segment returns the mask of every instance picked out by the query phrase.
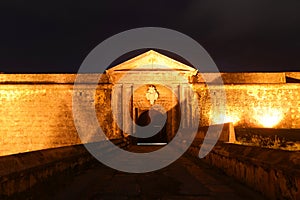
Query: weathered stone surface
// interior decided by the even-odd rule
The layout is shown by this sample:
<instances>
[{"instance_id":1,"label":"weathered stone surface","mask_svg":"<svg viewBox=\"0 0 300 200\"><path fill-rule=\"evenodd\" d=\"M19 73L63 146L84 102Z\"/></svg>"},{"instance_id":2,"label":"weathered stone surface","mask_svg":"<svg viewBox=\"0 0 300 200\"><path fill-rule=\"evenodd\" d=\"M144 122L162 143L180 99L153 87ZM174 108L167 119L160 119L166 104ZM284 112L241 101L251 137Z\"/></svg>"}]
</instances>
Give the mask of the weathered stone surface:
<instances>
[{"instance_id":1,"label":"weathered stone surface","mask_svg":"<svg viewBox=\"0 0 300 200\"><path fill-rule=\"evenodd\" d=\"M73 85L77 77L77 74L0 74L0 83L3 84L69 84ZM92 74L81 74L79 80L85 80L83 81L79 81L79 83L95 83L94 78L101 77L99 81L96 81L96 83L99 82L104 83L108 83L108 77L104 74L98 74L94 73Z\"/></svg>"},{"instance_id":2,"label":"weathered stone surface","mask_svg":"<svg viewBox=\"0 0 300 200\"><path fill-rule=\"evenodd\" d=\"M62 84L49 84L45 85L41 84L18 84L0 85L1 104L0 117L0 140L1 146L0 155L4 155L49 148L78 144L82 142L77 133L73 119L72 104L73 86ZM110 113L110 89L105 85L100 85L96 92L95 97L91 96L84 97L90 104L95 106L98 114L98 118L102 128L109 138L113 139L122 137L120 135L116 135L111 131L112 117ZM87 116L87 112L83 112L80 120L85 120ZM83 90L88 91L88 86ZM83 92L82 95L89 93L89 92Z\"/></svg>"},{"instance_id":3,"label":"weathered stone surface","mask_svg":"<svg viewBox=\"0 0 300 200\"><path fill-rule=\"evenodd\" d=\"M77 167L79 167L95 159L93 158L83 145L74 145L70 146L50 149L30 152L0 157L0 198L14 195L28 190L38 183L40 183L48 179L52 176L58 174L63 174L67 170L69 171ZM111 150L105 141L101 142L88 144L96 148L97 151L105 154ZM111 140L114 144L124 148L128 145L125 140Z\"/></svg>"},{"instance_id":4,"label":"weathered stone surface","mask_svg":"<svg viewBox=\"0 0 300 200\"><path fill-rule=\"evenodd\" d=\"M208 163L221 169L228 175L233 177L260 192L270 199L300 199L300 152L293 152L255 147L232 144L224 144L219 143L205 158ZM199 146L194 146L189 150L193 155L198 156Z\"/></svg>"},{"instance_id":5,"label":"weathered stone surface","mask_svg":"<svg viewBox=\"0 0 300 200\"><path fill-rule=\"evenodd\" d=\"M61 176L51 180L47 181L47 183L37 189L32 189L26 197L29 199L43 199L47 200L54 199L208 199L212 200L219 199L232 199L236 200L243 199L253 199L262 200L264 198L256 192L233 180L217 170L212 169L211 167L204 163L187 155L185 155L170 165L162 169L153 172L145 173L128 173L117 171L99 163L81 171L81 173L72 174L72 176ZM143 153L157 150L158 147L152 146L143 147L131 146L129 150L135 152Z\"/></svg>"},{"instance_id":6,"label":"weathered stone surface","mask_svg":"<svg viewBox=\"0 0 300 200\"><path fill-rule=\"evenodd\" d=\"M3 155L48 148L81 143L73 122L72 109L72 103L73 85L63 84L0 84L0 96L1 100L0 121L0 142L2 147L0 151L0 155ZM300 84L260 84L258 85L225 85L227 110L226 111L225 122L232 122L237 127L243 128L252 127L262 127L271 125L277 128L300 128L300 97L299 92ZM97 89L95 99L91 96L87 97L87 101L95 105L101 126L111 139L121 137L121 133L120 128L114 125L110 105L112 87L107 84L101 84ZM201 115L200 126L206 126L219 123L217 114L212 116L209 92L205 85L195 84L194 87L198 94ZM138 114L151 107L145 96L147 90L146 86L135 88L133 107L139 108ZM161 105L167 110L173 107L177 97L171 98L169 90L157 84L157 89L160 94L156 103ZM190 113L192 113L196 110L192 109ZM6 76L5 73L0 76ZM60 75L62 78L66 75ZM113 131L110 127L114 127Z\"/></svg>"},{"instance_id":7,"label":"weathered stone surface","mask_svg":"<svg viewBox=\"0 0 300 200\"><path fill-rule=\"evenodd\" d=\"M1 165L0 173L1 175L1 187L0 191L2 196L9 196L17 193L22 192L27 190L35 184L55 174L71 168L83 162L86 162L91 159L91 157L83 146L74 146L70 147L65 147L54 149L50 149L42 151L32 152L14 155L9 156L1 157L0 161Z\"/></svg>"},{"instance_id":8,"label":"weathered stone surface","mask_svg":"<svg viewBox=\"0 0 300 200\"><path fill-rule=\"evenodd\" d=\"M222 82L225 84L260 84L265 83L269 84L276 83L284 83L286 82L285 73L281 72L271 72L267 73L261 72L253 72L249 73L245 72L242 72L238 73L221 73ZM196 82L202 83L207 82L215 82L220 81L215 79L216 76L215 73L199 73L196 77Z\"/></svg>"},{"instance_id":9,"label":"weathered stone surface","mask_svg":"<svg viewBox=\"0 0 300 200\"><path fill-rule=\"evenodd\" d=\"M223 118L216 113L212 113L212 104L208 88L204 85L198 84L194 84L194 88L196 89L200 99L199 104L201 108L201 117L200 126L207 126L210 124L216 124L229 122L233 122L234 126L245 128L250 127L289 128L300 128L300 84L241 84L218 86L211 86L212 95L216 95L219 100L216 104L216 106L220 105L225 98L226 105L226 116L224 116L225 120L219 120ZM226 98L220 97L218 95L218 91L222 88L224 88L226 94Z\"/></svg>"},{"instance_id":10,"label":"weathered stone surface","mask_svg":"<svg viewBox=\"0 0 300 200\"><path fill-rule=\"evenodd\" d=\"M91 91L91 83L95 83L94 77L100 77L101 74L81 74L80 89L75 91L73 85L77 74L0 74L0 100L1 104L0 115L0 155L4 155L75 144L87 141L91 138L80 139L74 124L73 113L72 101L72 95L82 96L83 101L82 115L78 120L87 124L84 129L89 130L93 136L101 129L105 132L107 139L120 138L126 135L126 129L135 132L133 123L144 111L151 109L151 103L147 100L146 95L149 85L154 85L158 93L158 97L153 106L158 112L167 112L168 118L166 131L169 141L177 131L179 123L185 128L197 126L208 126L214 124L220 124L232 122L235 127L244 128L260 128L265 127L295 129L300 127L300 83L285 84L283 80L284 73L221 73L225 86L213 85L209 87L195 77L197 71L193 68L151 51L108 70L101 77L96 92ZM90 129L90 115L95 107L100 127ZM126 73L132 73L133 77L122 82L118 83L119 78ZM121 118L121 124L117 124L112 112L113 107ZM134 95L124 98L128 91L132 91ZM200 114L200 122L195 120L196 113ZM297 73L288 73L289 76L298 77ZM190 85L195 94L187 90ZM211 101L212 95L215 99L214 106ZM134 70L140 64L142 69ZM224 88L226 95L219 91ZM217 77L208 73L207 77ZM113 93L115 89L119 91L114 96ZM113 99L117 100L115 104L111 104ZM222 107L222 103L226 103L226 108ZM180 113L180 107L184 109ZM147 80L142 79L147 76Z\"/></svg>"}]
</instances>

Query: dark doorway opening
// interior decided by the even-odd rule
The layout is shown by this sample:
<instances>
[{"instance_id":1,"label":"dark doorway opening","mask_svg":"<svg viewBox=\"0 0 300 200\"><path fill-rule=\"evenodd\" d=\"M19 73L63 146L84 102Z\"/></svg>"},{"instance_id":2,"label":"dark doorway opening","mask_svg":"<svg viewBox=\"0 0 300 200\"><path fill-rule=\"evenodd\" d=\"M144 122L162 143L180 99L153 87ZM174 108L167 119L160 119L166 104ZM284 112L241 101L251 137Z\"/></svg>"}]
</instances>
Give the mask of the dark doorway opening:
<instances>
[{"instance_id":1,"label":"dark doorway opening","mask_svg":"<svg viewBox=\"0 0 300 200\"><path fill-rule=\"evenodd\" d=\"M163 114L161 112L154 110L151 111L151 118L150 115L150 111L148 110L143 112L139 115L139 116L136 121L136 124L143 127L146 126L152 126L154 127L149 127L149 129L154 129L159 130L156 134L150 137L146 138L137 138L137 143L158 143L156 144L163 143L167 143L167 131L166 129L168 120L167 119L165 124L163 124L163 121L165 118ZM136 130L137 132L142 130L137 127Z\"/></svg>"}]
</instances>

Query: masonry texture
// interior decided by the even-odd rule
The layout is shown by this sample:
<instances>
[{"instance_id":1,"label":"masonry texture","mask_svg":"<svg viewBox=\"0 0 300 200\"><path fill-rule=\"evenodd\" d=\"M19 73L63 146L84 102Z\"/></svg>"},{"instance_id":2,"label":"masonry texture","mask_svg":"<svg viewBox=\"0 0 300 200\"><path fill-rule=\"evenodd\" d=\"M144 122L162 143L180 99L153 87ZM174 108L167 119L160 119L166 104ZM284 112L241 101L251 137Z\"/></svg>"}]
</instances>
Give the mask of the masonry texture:
<instances>
[{"instance_id":1,"label":"masonry texture","mask_svg":"<svg viewBox=\"0 0 300 200\"><path fill-rule=\"evenodd\" d=\"M0 120L0 140L1 146L0 155L4 155L49 148L72 145L82 143L77 134L77 131L73 122L72 103L73 87L75 75L30 75L20 75L2 74L0 78L0 97L1 101ZM105 84L101 84L98 88L94 99L92 99L92 103L96 101L95 105L98 109L100 106L104 114L98 115L101 126L104 130L110 129L112 122L108 111L104 108L109 108L110 104L105 104L110 102L110 93ZM118 138L118 136L109 135L110 138Z\"/></svg>"},{"instance_id":2,"label":"masonry texture","mask_svg":"<svg viewBox=\"0 0 300 200\"><path fill-rule=\"evenodd\" d=\"M246 128L261 128L265 127L276 128L285 128L289 129L300 128L300 88L299 73L221 73L221 77L213 73L199 73L196 69L180 63L154 51L149 51L110 69L95 83L94 77L100 74L83 74L83 81L79 82L80 89L75 89L76 74L0 74L0 99L1 103L0 118L0 155L5 155L23 152L90 142L95 142L89 135L98 135L100 127L107 136L100 140L121 138L136 130L134 124L142 114L152 108L158 112L167 114L167 123L165 127L165 133L169 142L176 133L179 123L185 128L199 125L203 127L213 124L220 124L231 122L235 127ZM76 118L76 122L82 122L81 130L88 130L86 137L79 137L74 123L73 114L78 108L73 106L73 96L81 100L81 114ZM153 100L153 106L146 94L150 87L154 87L158 98ZM91 123L90 115L95 109L98 126ZM91 83L98 84L94 93ZM200 117L200 122L194 117L199 111ZM121 118L118 124L114 114ZM293 83L287 83L288 78ZM227 107L221 107L224 102ZM220 83L221 79L225 86ZM224 89L225 93L219 92ZM192 87L192 91L187 89Z\"/></svg>"},{"instance_id":3,"label":"masonry texture","mask_svg":"<svg viewBox=\"0 0 300 200\"><path fill-rule=\"evenodd\" d=\"M1 74L0 93L1 104L0 117L0 129L1 155L69 145L81 143L73 122L72 105L73 84L75 75L71 74L49 75L17 75ZM264 127L264 118L272 118L275 128L300 128L300 84L287 84L283 83L269 84L225 84L227 112L226 117L228 121L233 121L234 125L240 127ZM121 131L112 131L112 127L116 127L113 123L113 119L110 106L111 90L111 86L107 83L103 83L98 86L95 98L90 97L96 108L100 124L102 128L107 134L109 138L121 138ZM217 117L211 114L209 97L206 85L199 83L194 83L198 96L201 109L201 117L200 126L206 126L213 123L218 123ZM150 106L148 101L143 96L138 97L135 103L141 106ZM158 99L166 106L172 106L172 101L165 98ZM158 87L162 94L168 90L162 90ZM218 86L215 86L217 92ZM143 97L145 102L142 102Z\"/></svg>"},{"instance_id":4,"label":"masonry texture","mask_svg":"<svg viewBox=\"0 0 300 200\"><path fill-rule=\"evenodd\" d=\"M225 121L229 122L233 122L236 127L243 127L247 128L252 127L287 128L300 128L300 84L233 84L235 85L230 84L224 86L226 97L226 112ZM196 84L196 88L199 95L202 115L200 124L203 126L209 125L210 121L217 124L220 123L217 113L211 115L211 104L207 88L203 85ZM217 91L214 95L218 95L218 85L213 89Z\"/></svg>"}]
</instances>

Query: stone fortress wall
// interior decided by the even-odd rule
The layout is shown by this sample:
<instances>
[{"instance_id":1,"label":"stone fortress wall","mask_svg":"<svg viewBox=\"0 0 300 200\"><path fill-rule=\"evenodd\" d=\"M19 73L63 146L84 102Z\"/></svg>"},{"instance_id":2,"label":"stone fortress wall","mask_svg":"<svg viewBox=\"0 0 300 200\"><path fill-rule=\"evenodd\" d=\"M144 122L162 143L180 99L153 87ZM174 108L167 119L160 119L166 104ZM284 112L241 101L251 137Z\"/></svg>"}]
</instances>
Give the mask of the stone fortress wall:
<instances>
[{"instance_id":1,"label":"stone fortress wall","mask_svg":"<svg viewBox=\"0 0 300 200\"><path fill-rule=\"evenodd\" d=\"M0 98L1 102L0 117L0 155L4 155L30 151L77 144L81 143L76 130L73 119L72 103L73 86L76 74L0 74ZM109 86L103 82L97 89L95 99L99 99L94 106L103 108L104 113L108 113L105 109L110 98L110 93ZM101 124L104 129L108 129L112 122L108 120L106 115L101 115L98 122L105 122ZM118 136L111 136L111 138L118 138ZM103 105L98 104L103 101ZM85 86L88 88L88 84Z\"/></svg>"},{"instance_id":2,"label":"stone fortress wall","mask_svg":"<svg viewBox=\"0 0 300 200\"><path fill-rule=\"evenodd\" d=\"M300 128L300 84L233 84L225 85L226 99L226 111L225 122L233 122L234 126L244 128L285 128L289 129ZM208 126L211 119L213 123L222 123L218 117L218 113L212 114L210 108L210 102L207 96L207 89L202 85L197 85L197 90L199 95L204 97L200 102L202 110L201 125ZM218 93L214 94L218 96Z\"/></svg>"},{"instance_id":3,"label":"stone fortress wall","mask_svg":"<svg viewBox=\"0 0 300 200\"><path fill-rule=\"evenodd\" d=\"M73 86L76 74L0 74L0 98L1 102L0 117L0 155L5 155L23 152L75 144L81 143L74 125L72 110L72 102ZM223 73L222 75L225 85L227 110L225 120L233 122L235 126L244 127L254 127L293 128L300 128L300 83L286 83L285 78L285 73ZM95 98L89 97L99 112L98 119L102 128L106 132L108 138L122 138L122 133L118 129L114 123L110 108L110 104L112 85L104 78L98 86ZM193 84L198 94L199 102L201 109L201 118L200 125L207 125L219 122L210 111L210 104L206 85L201 81L201 77L196 77ZM295 79L300 77L299 73L287 73ZM86 86L88 89L88 80Z\"/></svg>"}]
</instances>

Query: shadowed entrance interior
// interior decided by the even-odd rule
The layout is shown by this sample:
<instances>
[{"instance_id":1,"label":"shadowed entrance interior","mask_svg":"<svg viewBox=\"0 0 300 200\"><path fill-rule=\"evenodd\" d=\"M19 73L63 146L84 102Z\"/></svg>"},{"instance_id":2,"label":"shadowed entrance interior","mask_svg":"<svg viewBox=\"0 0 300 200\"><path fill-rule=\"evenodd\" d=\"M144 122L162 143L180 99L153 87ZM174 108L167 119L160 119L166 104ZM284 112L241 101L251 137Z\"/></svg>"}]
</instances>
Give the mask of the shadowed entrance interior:
<instances>
[{"instance_id":1,"label":"shadowed entrance interior","mask_svg":"<svg viewBox=\"0 0 300 200\"><path fill-rule=\"evenodd\" d=\"M147 126L153 126L148 128L150 129L148 130L159 130L156 134L150 137L146 138L137 138L137 142L140 143L167 143L167 134L166 129L168 120L168 118L164 124L164 120L165 118L164 116L161 112L154 110L151 111L151 118L150 116L150 112L148 109L140 114L136 121L136 124L142 127ZM141 128L137 127L136 132L142 131ZM149 123L152 122L151 124Z\"/></svg>"}]
</instances>

